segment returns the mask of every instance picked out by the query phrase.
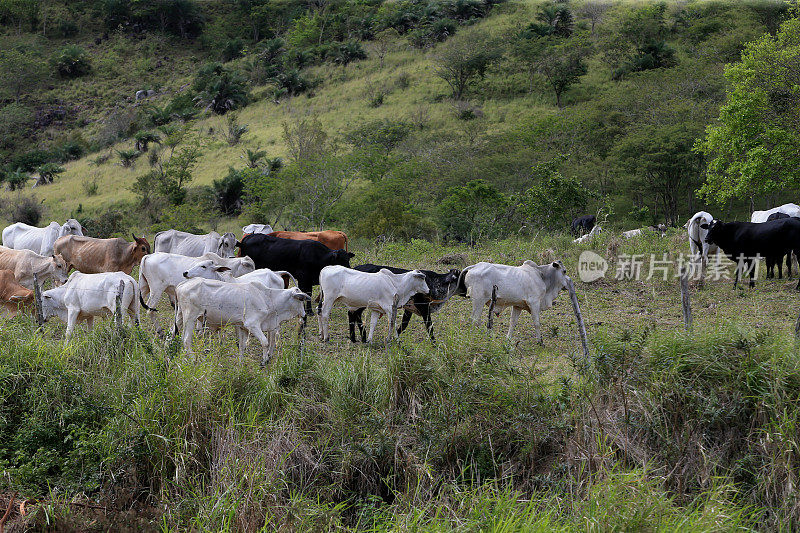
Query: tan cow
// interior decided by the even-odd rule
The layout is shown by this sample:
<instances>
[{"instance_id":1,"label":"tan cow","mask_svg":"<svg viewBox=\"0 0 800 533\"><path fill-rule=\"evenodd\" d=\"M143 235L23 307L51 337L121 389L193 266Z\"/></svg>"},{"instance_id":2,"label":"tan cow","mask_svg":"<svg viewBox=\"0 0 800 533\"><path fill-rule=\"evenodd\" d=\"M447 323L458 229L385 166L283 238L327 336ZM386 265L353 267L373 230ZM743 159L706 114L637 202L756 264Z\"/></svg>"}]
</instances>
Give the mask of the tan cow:
<instances>
[{"instance_id":1,"label":"tan cow","mask_svg":"<svg viewBox=\"0 0 800 533\"><path fill-rule=\"evenodd\" d=\"M140 238L133 235L135 242L129 242L121 238L101 239L91 237L68 235L57 240L54 246L55 253L60 253L69 266L85 274L90 274L121 271L129 275L134 267L140 263L141 259L151 251L149 243L144 237Z\"/></svg>"},{"instance_id":2,"label":"tan cow","mask_svg":"<svg viewBox=\"0 0 800 533\"><path fill-rule=\"evenodd\" d=\"M31 312L33 308L34 296L33 291L22 286L16 280L14 274L11 270L3 269L0 272L0 308L5 316L13 317L20 311L27 312Z\"/></svg>"},{"instance_id":3,"label":"tan cow","mask_svg":"<svg viewBox=\"0 0 800 533\"><path fill-rule=\"evenodd\" d=\"M348 240L347 236L344 232L333 230L323 230L325 231L309 232L283 231L272 232L269 235L280 238L296 240L314 240L323 244L332 250L337 250L342 249L348 252Z\"/></svg>"},{"instance_id":4,"label":"tan cow","mask_svg":"<svg viewBox=\"0 0 800 533\"><path fill-rule=\"evenodd\" d=\"M17 282L28 289L33 289L33 280L34 274L38 277L40 284L49 279L53 279L55 285L60 285L67 281L69 267L61 255L43 256L27 249L12 249L0 246L0 269L8 270L12 272Z\"/></svg>"}]
</instances>

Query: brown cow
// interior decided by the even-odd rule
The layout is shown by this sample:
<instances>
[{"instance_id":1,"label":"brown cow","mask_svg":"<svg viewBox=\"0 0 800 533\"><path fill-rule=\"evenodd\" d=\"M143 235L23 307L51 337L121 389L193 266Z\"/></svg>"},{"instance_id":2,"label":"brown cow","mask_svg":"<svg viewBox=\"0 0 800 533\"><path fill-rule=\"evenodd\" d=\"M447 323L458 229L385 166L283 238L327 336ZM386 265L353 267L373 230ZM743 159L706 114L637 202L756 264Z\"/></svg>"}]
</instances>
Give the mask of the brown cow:
<instances>
[{"instance_id":1,"label":"brown cow","mask_svg":"<svg viewBox=\"0 0 800 533\"><path fill-rule=\"evenodd\" d=\"M38 277L40 284L48 279L52 279L57 287L67 281L69 267L60 255L43 256L26 249L12 249L0 246L0 269L12 271L17 281L23 286L29 289L33 289L34 275Z\"/></svg>"},{"instance_id":2,"label":"brown cow","mask_svg":"<svg viewBox=\"0 0 800 533\"><path fill-rule=\"evenodd\" d=\"M323 244L331 250L337 250L342 249L348 252L348 240L347 236L344 232L333 230L323 230L325 231L311 232L278 231L267 234L272 236L285 239L300 240L314 240Z\"/></svg>"},{"instance_id":3,"label":"brown cow","mask_svg":"<svg viewBox=\"0 0 800 533\"><path fill-rule=\"evenodd\" d=\"M13 271L4 269L0 270L0 308L4 311L4 315L12 317L21 311L26 312L31 312L33 308L34 296L33 291L22 286L15 279Z\"/></svg>"},{"instance_id":4,"label":"brown cow","mask_svg":"<svg viewBox=\"0 0 800 533\"><path fill-rule=\"evenodd\" d=\"M143 257L151 252L150 245L144 237L140 238L133 235L135 242L131 243L121 238L101 239L90 237L69 235L58 239L54 246L54 251L61 254L70 266L83 273L90 274L121 271L129 275L134 266L138 265Z\"/></svg>"}]
</instances>

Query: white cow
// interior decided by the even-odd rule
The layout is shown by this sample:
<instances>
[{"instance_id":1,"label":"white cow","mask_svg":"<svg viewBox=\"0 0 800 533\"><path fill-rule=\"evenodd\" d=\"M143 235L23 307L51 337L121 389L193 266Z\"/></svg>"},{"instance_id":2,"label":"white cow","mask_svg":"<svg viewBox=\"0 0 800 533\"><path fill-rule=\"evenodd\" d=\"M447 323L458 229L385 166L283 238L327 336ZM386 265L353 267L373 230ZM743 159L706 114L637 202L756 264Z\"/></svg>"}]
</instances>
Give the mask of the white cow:
<instances>
[{"instance_id":1,"label":"white cow","mask_svg":"<svg viewBox=\"0 0 800 533\"><path fill-rule=\"evenodd\" d=\"M181 283L176 289L177 301L175 321L176 330L181 327L184 347L187 351L191 351L191 342L197 321L201 320L212 329L217 329L225 325L234 325L237 329L240 357L244 356L248 333L257 338L262 346L262 367L268 362L276 346L280 325L284 322L296 317L301 319L305 317L304 303L311 300L310 296L302 292L299 288L283 289L270 289L257 282L234 283L198 278Z\"/></svg>"},{"instance_id":2,"label":"white cow","mask_svg":"<svg viewBox=\"0 0 800 533\"><path fill-rule=\"evenodd\" d=\"M192 257L171 253L158 252L143 256L140 266L139 281L141 304L147 309L153 323L158 323L154 309L165 292L174 308L176 302L175 287L188 279L183 274L196 265L201 264L215 265L228 271L233 275L242 275L253 271L255 267L252 259L248 257L238 258L223 258L213 252L205 254L201 257ZM210 279L220 279L215 273L206 277Z\"/></svg>"},{"instance_id":3,"label":"white cow","mask_svg":"<svg viewBox=\"0 0 800 533\"><path fill-rule=\"evenodd\" d=\"M250 224L243 227L243 234L254 234L258 233L267 234L271 233L274 231L270 224Z\"/></svg>"},{"instance_id":4,"label":"white cow","mask_svg":"<svg viewBox=\"0 0 800 533\"><path fill-rule=\"evenodd\" d=\"M44 320L54 316L67 323L65 340L69 340L78 321L86 320L89 330L93 325L94 316L113 315L116 309L116 300L120 282L124 281L124 289L122 297L122 307L135 323L139 324L139 304L137 283L132 277L122 272L108 272L93 274L86 274L75 271L64 285L45 291L42 295L42 308Z\"/></svg>"},{"instance_id":5,"label":"white cow","mask_svg":"<svg viewBox=\"0 0 800 533\"><path fill-rule=\"evenodd\" d=\"M319 278L324 301L319 316L319 332L323 341L327 341L329 337L328 322L332 308L339 301L345 304L349 311L365 308L371 309L369 334L366 341L371 343L378 320L385 315L390 318L395 296L398 296L398 308L402 308L416 293L428 294L429 290L424 273L416 270L401 274L394 274L387 269L382 269L376 273L363 272L341 266L335 265L322 268ZM397 330L388 333L397 337Z\"/></svg>"},{"instance_id":6,"label":"white cow","mask_svg":"<svg viewBox=\"0 0 800 533\"><path fill-rule=\"evenodd\" d=\"M27 288L32 290L34 286L34 273L38 277L40 284L49 279L53 279L55 285L60 285L67 282L69 267L61 255L42 256L30 250L24 249L12 249L0 246L0 269L6 269L12 271L17 282Z\"/></svg>"},{"instance_id":7,"label":"white cow","mask_svg":"<svg viewBox=\"0 0 800 533\"><path fill-rule=\"evenodd\" d=\"M235 254L236 236L229 232L222 235L216 232L212 232L202 235L197 235L172 229L156 233L154 240L154 251L178 254L193 257L199 257L206 253L213 252L224 258L232 258Z\"/></svg>"},{"instance_id":8,"label":"white cow","mask_svg":"<svg viewBox=\"0 0 800 533\"><path fill-rule=\"evenodd\" d=\"M595 236L599 234L603 231L602 227L598 225L595 225L590 232L577 238L573 240L573 243L583 243L591 239Z\"/></svg>"},{"instance_id":9,"label":"white cow","mask_svg":"<svg viewBox=\"0 0 800 533\"><path fill-rule=\"evenodd\" d=\"M754 211L751 216L751 222L756 223L762 223L767 221L769 216L779 212L794 217L800 217L800 206L793 203L789 203L764 211Z\"/></svg>"},{"instance_id":10,"label":"white cow","mask_svg":"<svg viewBox=\"0 0 800 533\"><path fill-rule=\"evenodd\" d=\"M511 317L507 337L511 339L521 311L526 309L533 318L537 342L543 342L540 324L540 312L551 307L560 290L567 287L568 278L565 267L560 261L544 265L539 265L527 259L521 266L514 266L484 262L466 267L461 274L459 284L472 301L472 320L475 324L479 323L483 307L490 304L494 285L497 289L494 311L497 316L507 307L511 307Z\"/></svg>"},{"instance_id":11,"label":"white cow","mask_svg":"<svg viewBox=\"0 0 800 533\"><path fill-rule=\"evenodd\" d=\"M646 232L651 232L658 233L662 238L666 233L667 229L664 224L657 224L659 225L650 226L643 228L636 229L623 232L621 235L624 239L628 240L642 235Z\"/></svg>"},{"instance_id":12,"label":"white cow","mask_svg":"<svg viewBox=\"0 0 800 533\"><path fill-rule=\"evenodd\" d=\"M709 212L701 211L694 214L687 222L684 226L687 230L689 241L691 257L691 264L693 268L699 262L701 266L701 280L704 277L709 255L718 253L718 246L705 241L708 233L707 227L713 220L713 216ZM706 225L705 229L701 226Z\"/></svg>"},{"instance_id":13,"label":"white cow","mask_svg":"<svg viewBox=\"0 0 800 533\"><path fill-rule=\"evenodd\" d=\"M2 242L3 246L14 249L27 249L44 256L49 256L53 254L53 245L58 238L68 235L84 236L80 222L74 219L69 219L65 224L61 225L56 222L51 222L48 226L40 228L19 222L10 225L2 230Z\"/></svg>"},{"instance_id":14,"label":"white cow","mask_svg":"<svg viewBox=\"0 0 800 533\"><path fill-rule=\"evenodd\" d=\"M215 264L211 261L202 261L197 263L185 272L183 273L183 277L189 279L195 278L214 279L233 283L256 282L260 283L268 288L281 289L289 288L289 286L293 281L296 285L296 279L287 271L275 271L266 268L254 270L243 275L235 276L229 268Z\"/></svg>"}]
</instances>

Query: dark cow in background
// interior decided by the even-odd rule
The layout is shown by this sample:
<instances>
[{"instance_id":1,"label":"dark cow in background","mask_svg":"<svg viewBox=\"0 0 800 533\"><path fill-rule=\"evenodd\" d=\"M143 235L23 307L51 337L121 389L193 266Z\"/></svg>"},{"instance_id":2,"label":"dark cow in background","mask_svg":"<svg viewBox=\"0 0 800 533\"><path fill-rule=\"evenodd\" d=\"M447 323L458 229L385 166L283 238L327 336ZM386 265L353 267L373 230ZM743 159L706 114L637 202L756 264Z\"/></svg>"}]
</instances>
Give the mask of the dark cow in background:
<instances>
[{"instance_id":1,"label":"dark cow in background","mask_svg":"<svg viewBox=\"0 0 800 533\"><path fill-rule=\"evenodd\" d=\"M419 269L425 276L425 280L429 289L429 294L416 293L404 307L404 312L401 324L398 329L398 336L406 329L413 314L421 316L432 341L435 342L431 316L442 307L456 291L460 270L452 269L446 273L439 273L432 271ZM349 311L348 315L350 338L351 342L356 342L355 335L355 327L358 327L362 342L366 342L366 333L362 319L363 313L366 308L361 308L354 311ZM371 273L376 273L385 268L395 274L402 274L412 271L408 269L370 264L364 264L354 267L355 270Z\"/></svg>"},{"instance_id":2,"label":"dark cow in background","mask_svg":"<svg viewBox=\"0 0 800 533\"><path fill-rule=\"evenodd\" d=\"M325 266L336 265L350 267L350 259L355 255L344 250L332 250L317 241L311 240L297 240L285 239L258 233L245 236L236 245L240 250L240 256L248 256L253 259L256 269L266 268L276 271L288 271L297 280L298 286L305 293L311 295L314 285L319 285L319 273ZM307 313L313 315L310 302L306 302Z\"/></svg>"},{"instance_id":3,"label":"dark cow in background","mask_svg":"<svg viewBox=\"0 0 800 533\"><path fill-rule=\"evenodd\" d=\"M596 223L596 215L585 215L584 216L578 217L574 219L571 224L571 231L574 236L577 237L583 234L589 233L594 227Z\"/></svg>"},{"instance_id":4,"label":"dark cow in background","mask_svg":"<svg viewBox=\"0 0 800 533\"><path fill-rule=\"evenodd\" d=\"M743 267L750 267L750 287L755 286L753 263L757 256L765 257L769 265L781 260L783 256L792 251L797 255L800 250L800 220L791 217L762 223L742 222L722 222L714 219L710 224L702 224L701 228L709 230L705 240L711 244L715 244L724 251L731 260L738 263L741 257ZM737 284L741 269L737 266L734 283L735 288ZM798 283L797 290L800 290L800 283Z\"/></svg>"}]
</instances>

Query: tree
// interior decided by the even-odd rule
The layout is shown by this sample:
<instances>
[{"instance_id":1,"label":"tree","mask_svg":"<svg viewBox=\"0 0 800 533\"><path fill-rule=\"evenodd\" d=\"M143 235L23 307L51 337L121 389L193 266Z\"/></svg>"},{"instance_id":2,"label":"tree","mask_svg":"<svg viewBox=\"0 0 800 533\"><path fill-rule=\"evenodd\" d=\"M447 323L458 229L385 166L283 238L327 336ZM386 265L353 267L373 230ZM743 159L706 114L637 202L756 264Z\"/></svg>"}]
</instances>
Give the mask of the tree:
<instances>
[{"instance_id":1,"label":"tree","mask_svg":"<svg viewBox=\"0 0 800 533\"><path fill-rule=\"evenodd\" d=\"M65 172L65 168L58 164L50 162L40 166L36 169L39 177L36 183L37 186L52 183L57 176Z\"/></svg>"},{"instance_id":2,"label":"tree","mask_svg":"<svg viewBox=\"0 0 800 533\"><path fill-rule=\"evenodd\" d=\"M727 66L725 75L730 84L726 103L721 107L718 123L707 127L705 139L696 147L710 158L707 168L706 181L701 190L702 196L722 203L734 198L748 198L800 186L800 18L793 18L784 23L775 36L765 35L760 39L747 45L740 62Z\"/></svg>"},{"instance_id":3,"label":"tree","mask_svg":"<svg viewBox=\"0 0 800 533\"><path fill-rule=\"evenodd\" d=\"M589 1L580 8L579 14L589 19L591 24L591 34L594 35L596 24L601 21L605 14L611 6L611 3L600 1Z\"/></svg>"},{"instance_id":4,"label":"tree","mask_svg":"<svg viewBox=\"0 0 800 533\"><path fill-rule=\"evenodd\" d=\"M14 98L15 102L19 103L20 96L39 87L48 77L47 64L44 60L37 56L19 49L10 48L0 51L0 70L3 74L0 78L0 90L8 96Z\"/></svg>"},{"instance_id":5,"label":"tree","mask_svg":"<svg viewBox=\"0 0 800 533\"><path fill-rule=\"evenodd\" d=\"M477 78L482 78L487 68L500 57L500 52L495 42L484 33L474 30L464 31L442 44L432 56L434 64L434 73L449 85L454 99L461 99L470 83Z\"/></svg>"},{"instance_id":6,"label":"tree","mask_svg":"<svg viewBox=\"0 0 800 533\"><path fill-rule=\"evenodd\" d=\"M569 37L572 32L574 24L574 18L570 9L564 5L547 4L540 7L536 17L537 22L531 23L525 32L529 36L537 35L540 36L548 36Z\"/></svg>"},{"instance_id":7,"label":"tree","mask_svg":"<svg viewBox=\"0 0 800 533\"><path fill-rule=\"evenodd\" d=\"M578 82L580 77L587 73L587 68L583 60L582 52L574 46L568 43L547 46L538 62L538 72L545 77L555 95L558 108L563 107L561 97L571 86Z\"/></svg>"},{"instance_id":8,"label":"tree","mask_svg":"<svg viewBox=\"0 0 800 533\"><path fill-rule=\"evenodd\" d=\"M449 195L440 204L437 213L437 220L442 228L446 237L461 241L476 242L483 238L498 234L502 230L498 226L498 222L505 214L508 201L494 186L481 179L469 181L465 186L452 188Z\"/></svg>"},{"instance_id":9,"label":"tree","mask_svg":"<svg viewBox=\"0 0 800 533\"><path fill-rule=\"evenodd\" d=\"M666 126L644 126L627 135L612 149L612 155L618 161L622 169L638 178L640 190L651 198L654 208L663 210L666 224L678 224L678 200L695 187L702 163L702 158L692 149L698 135L692 123Z\"/></svg>"},{"instance_id":10,"label":"tree","mask_svg":"<svg viewBox=\"0 0 800 533\"><path fill-rule=\"evenodd\" d=\"M91 64L88 55L84 49L76 45L67 45L53 56L53 63L59 76L63 78L76 78L88 74L91 70Z\"/></svg>"}]
</instances>

